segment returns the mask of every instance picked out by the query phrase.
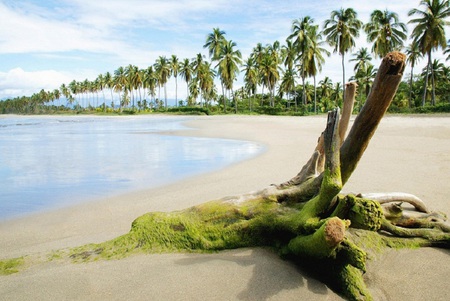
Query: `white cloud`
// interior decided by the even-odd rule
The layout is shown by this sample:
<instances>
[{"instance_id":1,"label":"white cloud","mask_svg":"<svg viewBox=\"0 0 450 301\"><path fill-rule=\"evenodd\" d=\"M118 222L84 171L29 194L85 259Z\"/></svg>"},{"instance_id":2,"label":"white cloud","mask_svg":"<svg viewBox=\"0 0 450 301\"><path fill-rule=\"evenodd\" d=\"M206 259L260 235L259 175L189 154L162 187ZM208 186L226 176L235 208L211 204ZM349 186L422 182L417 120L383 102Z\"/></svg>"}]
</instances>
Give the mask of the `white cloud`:
<instances>
[{"instance_id":1,"label":"white cloud","mask_svg":"<svg viewBox=\"0 0 450 301\"><path fill-rule=\"evenodd\" d=\"M21 68L17 68L4 72L0 72L0 99L18 95L30 95L43 89L48 91L59 87L63 83L72 80L71 76L52 70L46 70L30 72L25 71ZM21 94L15 94L19 92Z\"/></svg>"}]
</instances>

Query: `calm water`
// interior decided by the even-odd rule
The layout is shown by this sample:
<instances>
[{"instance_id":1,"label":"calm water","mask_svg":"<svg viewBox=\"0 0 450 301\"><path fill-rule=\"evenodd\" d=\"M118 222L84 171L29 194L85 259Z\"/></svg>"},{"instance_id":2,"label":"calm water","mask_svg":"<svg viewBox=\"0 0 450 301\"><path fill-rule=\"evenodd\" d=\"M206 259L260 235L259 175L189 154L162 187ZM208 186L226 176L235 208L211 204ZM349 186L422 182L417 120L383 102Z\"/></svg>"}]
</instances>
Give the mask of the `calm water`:
<instances>
[{"instance_id":1,"label":"calm water","mask_svg":"<svg viewBox=\"0 0 450 301\"><path fill-rule=\"evenodd\" d=\"M96 198L133 190L152 187L176 181L193 175L218 169L235 162L249 158L261 152L263 147L255 143L232 140L174 136L164 135L162 131L183 129L182 123L191 117L140 116L136 117L15 117L0 117L0 219L6 219L34 212L73 204Z\"/></svg>"}]
</instances>

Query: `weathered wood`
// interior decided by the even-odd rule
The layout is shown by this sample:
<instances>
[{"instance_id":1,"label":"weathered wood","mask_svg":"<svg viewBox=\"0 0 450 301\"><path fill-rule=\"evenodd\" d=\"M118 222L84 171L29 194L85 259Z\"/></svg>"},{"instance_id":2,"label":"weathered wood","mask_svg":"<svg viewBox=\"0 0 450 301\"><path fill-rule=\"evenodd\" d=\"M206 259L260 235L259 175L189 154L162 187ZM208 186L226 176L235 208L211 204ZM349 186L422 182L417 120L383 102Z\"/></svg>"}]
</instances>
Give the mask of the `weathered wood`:
<instances>
[{"instance_id":1,"label":"weathered wood","mask_svg":"<svg viewBox=\"0 0 450 301\"><path fill-rule=\"evenodd\" d=\"M399 52L391 52L383 58L379 69L376 76L370 93L361 111L357 117L350 131L341 148L341 170L343 183L346 183L356 167L367 147L381 120L388 108L396 92L401 80L405 66L406 56Z\"/></svg>"}]
</instances>

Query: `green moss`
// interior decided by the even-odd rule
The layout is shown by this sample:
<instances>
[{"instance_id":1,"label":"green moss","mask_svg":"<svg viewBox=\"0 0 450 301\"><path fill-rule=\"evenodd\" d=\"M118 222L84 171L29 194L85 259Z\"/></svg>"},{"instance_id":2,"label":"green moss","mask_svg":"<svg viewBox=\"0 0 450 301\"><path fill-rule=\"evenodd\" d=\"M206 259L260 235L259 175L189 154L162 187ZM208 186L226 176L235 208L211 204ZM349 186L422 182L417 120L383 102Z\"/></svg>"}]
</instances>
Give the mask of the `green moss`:
<instances>
[{"instance_id":1,"label":"green moss","mask_svg":"<svg viewBox=\"0 0 450 301\"><path fill-rule=\"evenodd\" d=\"M132 223L132 227L129 233L104 243L88 245L72 249L69 256L77 262L81 262L101 259L120 258L138 252L144 252L148 253L185 251L194 252L206 252L243 247L262 246L272 246L277 247L286 243L295 236L296 226L296 221L293 217L298 210L281 205L273 198L259 198L237 204L214 201L180 211L167 213L159 212L148 213L138 218Z\"/></svg>"},{"instance_id":2,"label":"green moss","mask_svg":"<svg viewBox=\"0 0 450 301\"><path fill-rule=\"evenodd\" d=\"M364 300L366 301L373 300L370 293L367 288L362 276L362 271L349 264L344 264L346 265L341 266L337 274L337 278L338 284L341 290L341 293L345 296L347 300Z\"/></svg>"},{"instance_id":3,"label":"green moss","mask_svg":"<svg viewBox=\"0 0 450 301\"><path fill-rule=\"evenodd\" d=\"M0 275L8 275L19 272L19 267L23 266L24 262L24 258L23 257L19 257L19 258L8 259L0 261Z\"/></svg>"}]
</instances>

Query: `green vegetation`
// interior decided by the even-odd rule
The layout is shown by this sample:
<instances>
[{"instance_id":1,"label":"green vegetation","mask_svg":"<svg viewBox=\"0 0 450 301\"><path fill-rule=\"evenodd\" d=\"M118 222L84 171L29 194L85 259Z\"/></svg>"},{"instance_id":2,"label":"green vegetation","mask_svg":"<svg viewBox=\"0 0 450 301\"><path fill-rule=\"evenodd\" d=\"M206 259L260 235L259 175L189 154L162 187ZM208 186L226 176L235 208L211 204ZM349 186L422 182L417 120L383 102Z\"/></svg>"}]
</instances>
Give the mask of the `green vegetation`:
<instances>
[{"instance_id":1,"label":"green vegetation","mask_svg":"<svg viewBox=\"0 0 450 301\"><path fill-rule=\"evenodd\" d=\"M30 96L22 96L0 102L0 114L46 114L85 113L127 114L155 112L164 112L168 111L167 84L170 79L175 80L175 107L181 108L168 112L185 113L204 112L199 109L184 109L195 107L204 109L205 114L242 113L246 114L301 115L324 112L341 105L345 87L343 83L349 80L356 81L361 88L354 110L358 112L364 103L371 88L377 69L371 64L372 56L381 57L394 50L405 50L411 70L410 77L403 82L404 88L398 93L391 109L392 112L449 112L447 105L450 101L450 68L440 61L432 59L432 54L440 49L445 54L450 53L450 47L445 35L445 28L449 26L450 7L449 0L422 0L417 7L410 10L408 24L414 25L409 46L405 48L408 35L406 27L396 12L376 10L371 14L369 22L365 25L358 18L357 12L351 8L332 11L329 19L325 21L322 30L309 15L292 21L292 28L283 45L278 41L268 45L257 44L250 55L244 59L235 42L225 39L226 32L215 27L207 37L204 46L208 51L210 60L200 53L194 58L179 59L175 54L170 57L159 56L153 65L142 69L131 64L100 75L94 80L75 81L61 84L60 88L52 91L43 90ZM316 85L316 78L330 54L324 47L327 43L342 59L342 82L333 83L327 76ZM371 53L365 48L360 48L349 61L355 62L354 74L346 78L344 66L346 54L357 46L355 40L362 30L367 36L368 43L372 43ZM414 68L423 56L427 56L427 66L418 74L414 73ZM179 78L183 79L187 96L183 101L178 99ZM235 89L234 84L240 72L243 72L244 87ZM216 77L220 82L220 88L215 83Z\"/></svg>"},{"instance_id":2,"label":"green vegetation","mask_svg":"<svg viewBox=\"0 0 450 301\"><path fill-rule=\"evenodd\" d=\"M20 267L24 264L24 260L23 256L18 258L0 260L0 275L8 275L19 272L19 267Z\"/></svg>"}]
</instances>

